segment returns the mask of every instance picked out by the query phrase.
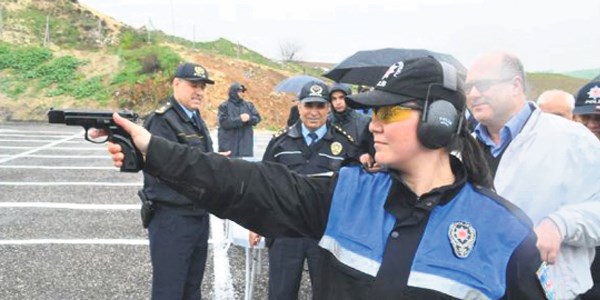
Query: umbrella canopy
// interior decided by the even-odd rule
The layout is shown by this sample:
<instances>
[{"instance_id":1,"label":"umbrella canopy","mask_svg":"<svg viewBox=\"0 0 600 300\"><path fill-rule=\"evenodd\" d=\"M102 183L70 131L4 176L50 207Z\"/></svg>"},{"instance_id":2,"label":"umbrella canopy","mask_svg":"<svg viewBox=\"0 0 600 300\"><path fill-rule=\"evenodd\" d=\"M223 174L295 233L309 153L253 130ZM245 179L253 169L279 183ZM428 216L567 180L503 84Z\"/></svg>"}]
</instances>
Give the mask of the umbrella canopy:
<instances>
[{"instance_id":1,"label":"umbrella canopy","mask_svg":"<svg viewBox=\"0 0 600 300\"><path fill-rule=\"evenodd\" d=\"M321 83L325 83L324 81L316 77L311 76L307 75L296 75L283 80L276 85L274 89L277 92L283 92L299 94L303 86L307 83L312 81L316 81Z\"/></svg>"},{"instance_id":2,"label":"umbrella canopy","mask_svg":"<svg viewBox=\"0 0 600 300\"><path fill-rule=\"evenodd\" d=\"M390 65L400 61L419 57L432 56L437 59L451 64L456 68L459 74L464 77L466 74L466 69L459 61L449 54L445 54L422 49L404 49L387 48L383 49L360 51L342 61L336 65L329 71L322 75L337 82L374 86L378 82Z\"/></svg>"}]
</instances>

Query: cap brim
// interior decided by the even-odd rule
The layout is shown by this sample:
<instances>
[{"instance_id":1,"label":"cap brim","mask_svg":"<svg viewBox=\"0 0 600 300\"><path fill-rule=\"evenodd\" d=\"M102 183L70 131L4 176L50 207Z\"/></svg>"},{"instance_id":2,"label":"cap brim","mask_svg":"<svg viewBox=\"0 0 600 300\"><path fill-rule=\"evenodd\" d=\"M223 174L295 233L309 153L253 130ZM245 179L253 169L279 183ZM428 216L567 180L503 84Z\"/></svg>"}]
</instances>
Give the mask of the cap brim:
<instances>
[{"instance_id":1,"label":"cap brim","mask_svg":"<svg viewBox=\"0 0 600 300\"><path fill-rule=\"evenodd\" d=\"M216 83L214 81L209 79L193 78L179 78L181 79L192 82L204 82L208 84L212 84Z\"/></svg>"},{"instance_id":2,"label":"cap brim","mask_svg":"<svg viewBox=\"0 0 600 300\"><path fill-rule=\"evenodd\" d=\"M584 114L600 114L600 110L599 112L596 108L598 106L594 105L586 105L582 106L576 106L573 111L573 114L577 115Z\"/></svg>"},{"instance_id":3,"label":"cap brim","mask_svg":"<svg viewBox=\"0 0 600 300\"><path fill-rule=\"evenodd\" d=\"M373 90L367 92L346 96L346 101L349 106L354 109L359 108L366 108L384 106L395 105L410 101L416 99L413 97L406 96L379 90Z\"/></svg>"},{"instance_id":4,"label":"cap brim","mask_svg":"<svg viewBox=\"0 0 600 300\"><path fill-rule=\"evenodd\" d=\"M300 102L305 103L316 102L327 103L329 102L325 99L320 97L307 97L302 99L301 98Z\"/></svg>"}]
</instances>

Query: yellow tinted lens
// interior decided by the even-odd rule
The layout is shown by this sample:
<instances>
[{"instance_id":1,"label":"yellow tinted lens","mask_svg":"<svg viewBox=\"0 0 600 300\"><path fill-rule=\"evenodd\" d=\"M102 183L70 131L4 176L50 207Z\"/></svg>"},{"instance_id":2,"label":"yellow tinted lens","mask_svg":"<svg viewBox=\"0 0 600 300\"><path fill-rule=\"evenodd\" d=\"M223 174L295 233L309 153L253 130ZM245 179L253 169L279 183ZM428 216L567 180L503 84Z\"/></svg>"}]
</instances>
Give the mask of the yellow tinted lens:
<instances>
[{"instance_id":1,"label":"yellow tinted lens","mask_svg":"<svg viewBox=\"0 0 600 300\"><path fill-rule=\"evenodd\" d=\"M385 124L406 120L406 119L410 118L412 109L410 108L398 106L384 106L386 107L381 107L373 111L380 121Z\"/></svg>"}]
</instances>

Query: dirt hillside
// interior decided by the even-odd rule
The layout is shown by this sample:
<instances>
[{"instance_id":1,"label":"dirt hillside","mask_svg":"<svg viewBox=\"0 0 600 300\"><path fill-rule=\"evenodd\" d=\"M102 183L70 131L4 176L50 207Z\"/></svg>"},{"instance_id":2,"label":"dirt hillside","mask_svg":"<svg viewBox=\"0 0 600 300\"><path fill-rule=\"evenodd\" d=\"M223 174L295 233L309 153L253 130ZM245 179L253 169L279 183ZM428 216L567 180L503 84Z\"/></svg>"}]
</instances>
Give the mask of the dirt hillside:
<instances>
[{"instance_id":1,"label":"dirt hillside","mask_svg":"<svg viewBox=\"0 0 600 300\"><path fill-rule=\"evenodd\" d=\"M11 0L1 1L0 6L4 13L5 20L3 29L0 33L0 40L17 45L40 46L40 32L22 12L40 12L43 21L46 14L58 19L62 16L74 21L72 26L77 28L79 35L79 42L85 43L90 50L73 47L62 47L51 41L47 48L52 50L55 56L71 56L88 62L78 67L78 71L90 77L100 76L109 82L123 67L119 57L109 48L119 43L119 34L127 25L113 18L79 3L75 0ZM217 126L216 116L218 104L227 99L228 89L233 82L240 82L248 88L245 99L253 102L263 118L259 128L276 130L284 126L292 99L291 95L273 93L274 86L280 81L291 75L284 71L242 60L216 54L209 54L174 44L166 44L177 52L185 61L196 62L206 67L211 77L216 81L215 85L209 86L203 114L210 127ZM170 82L155 82L151 80L145 80L125 89L111 91L113 99L104 107L91 100L76 100L67 96L45 97L42 93L25 93L17 98L7 96L0 93L0 120L35 120L44 121L46 111L51 107L70 108L107 108L115 110L123 106L123 101L131 101L131 109L143 116L160 106L156 101L148 101L144 99L155 99L154 95L167 95L171 92ZM95 39L96 24L102 24L103 36L101 40ZM0 70L0 79L5 75L15 75L8 70Z\"/></svg>"}]
</instances>

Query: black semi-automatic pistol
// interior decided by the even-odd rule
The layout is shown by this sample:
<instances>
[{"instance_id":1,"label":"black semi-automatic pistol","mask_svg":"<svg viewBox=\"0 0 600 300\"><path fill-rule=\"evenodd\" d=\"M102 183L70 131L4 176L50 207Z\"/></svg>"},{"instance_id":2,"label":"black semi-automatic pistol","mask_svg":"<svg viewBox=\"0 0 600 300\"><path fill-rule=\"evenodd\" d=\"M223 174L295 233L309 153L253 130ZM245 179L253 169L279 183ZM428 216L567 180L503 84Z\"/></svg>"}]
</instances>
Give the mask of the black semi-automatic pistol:
<instances>
[{"instance_id":1,"label":"black semi-automatic pistol","mask_svg":"<svg viewBox=\"0 0 600 300\"><path fill-rule=\"evenodd\" d=\"M134 145L130 135L119 126L115 124L112 118L113 112L109 111L66 110L55 110L51 108L48 113L48 117L49 123L54 123L63 124L71 126L83 126L85 130L85 139L93 143L102 143L109 141L120 145L124 154L123 164L120 169L121 172L137 172L143 168L143 158L141 153ZM103 130L107 135L107 139L99 141L89 138L88 131L92 128ZM124 111L119 113L119 115L134 122L138 119L137 113Z\"/></svg>"}]
</instances>

